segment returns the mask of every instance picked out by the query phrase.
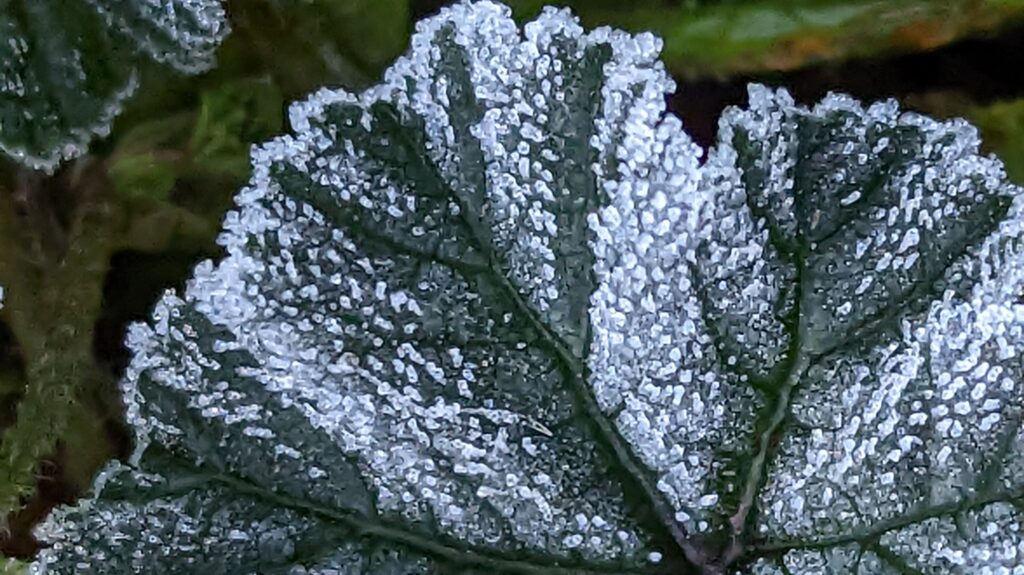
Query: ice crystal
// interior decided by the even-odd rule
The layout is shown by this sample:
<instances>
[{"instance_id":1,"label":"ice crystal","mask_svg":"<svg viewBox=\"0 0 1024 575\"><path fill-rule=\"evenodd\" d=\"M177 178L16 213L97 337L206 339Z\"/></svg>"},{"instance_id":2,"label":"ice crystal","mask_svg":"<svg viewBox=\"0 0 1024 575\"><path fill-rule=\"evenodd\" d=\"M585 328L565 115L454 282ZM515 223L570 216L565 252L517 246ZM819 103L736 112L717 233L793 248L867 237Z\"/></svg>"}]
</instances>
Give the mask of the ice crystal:
<instances>
[{"instance_id":1,"label":"ice crystal","mask_svg":"<svg viewBox=\"0 0 1024 575\"><path fill-rule=\"evenodd\" d=\"M112 121L137 85L135 67L139 51L182 72L199 72L213 65L213 51L227 32L227 22L221 0L9 0L0 7L0 150L30 168L52 171L60 162L83 154L93 137L107 135Z\"/></svg>"},{"instance_id":2,"label":"ice crystal","mask_svg":"<svg viewBox=\"0 0 1024 575\"><path fill-rule=\"evenodd\" d=\"M752 86L748 108L727 111L707 162L663 104L672 84L658 60L659 40L602 29L586 33L568 12L549 9L521 30L499 4L461 3L418 25L410 50L377 86L360 95L324 89L291 109L293 131L254 150L252 178L224 223L222 262L200 264L182 297L169 292L128 340L134 356L122 386L138 447L129 462L102 473L89 500L57 512L38 532L49 548L34 566L36 573L195 573L679 572L772 574L1009 573L1024 552L1019 508L1024 489L1020 346L1024 316L1018 292L1024 270L1021 200L996 160L980 156L974 129L832 95L812 109L797 105L785 92Z\"/></svg>"}]
</instances>

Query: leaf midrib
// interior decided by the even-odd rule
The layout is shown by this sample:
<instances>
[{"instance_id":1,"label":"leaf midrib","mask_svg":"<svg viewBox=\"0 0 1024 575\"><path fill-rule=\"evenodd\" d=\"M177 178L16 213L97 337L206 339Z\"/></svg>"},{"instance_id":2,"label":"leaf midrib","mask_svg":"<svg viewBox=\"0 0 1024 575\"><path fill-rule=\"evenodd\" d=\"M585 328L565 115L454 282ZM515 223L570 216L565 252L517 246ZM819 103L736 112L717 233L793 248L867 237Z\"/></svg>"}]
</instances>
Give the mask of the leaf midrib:
<instances>
[{"instance_id":1,"label":"leaf midrib","mask_svg":"<svg viewBox=\"0 0 1024 575\"><path fill-rule=\"evenodd\" d=\"M565 342L540 318L536 312L523 298L506 274L487 233L481 229L480 222L485 221L472 204L450 187L437 171L434 163L428 163L436 182L459 207L458 218L468 230L472 239L486 259L488 273L515 308L527 321L536 332L562 368L570 390L576 403L596 429L601 443L611 450L615 462L619 464L640 488L651 509L689 562L699 566L707 561L706 553L690 539L683 526L675 520L675 511L660 494L651 480L650 474L642 468L633 451L618 432L613 422L606 416L597 403L587 382L589 370L584 362L575 357ZM401 137L406 137L405 130L400 130Z\"/></svg>"},{"instance_id":2,"label":"leaf midrib","mask_svg":"<svg viewBox=\"0 0 1024 575\"><path fill-rule=\"evenodd\" d=\"M468 268L463 265L448 267L470 279L477 272L494 284L511 304L515 311L537 334L541 344L550 353L562 372L568 388L584 419L592 425L596 441L608 451L614 463L621 467L627 477L621 477L620 482L627 479L637 487L657 520L689 563L696 565L706 564L708 560L707 552L690 539L683 526L675 520L675 511L659 493L649 473L645 471L629 446L597 403L588 384L588 369L584 362L575 356L563 339L550 328L524 299L504 271L489 234L480 224L485 221L473 204L451 187L433 162L425 161L424 165L430 177L429 187L434 188L458 206L457 223L463 226L485 264ZM322 194L307 194L302 199L341 229L352 229L351 223L328 190L322 190ZM408 133L409 128L402 121L396 110L384 102L374 107L382 116L393 128L389 132L399 144L416 153L422 152ZM418 191L431 197L430 191ZM631 486L623 484L623 491Z\"/></svg>"}]
</instances>

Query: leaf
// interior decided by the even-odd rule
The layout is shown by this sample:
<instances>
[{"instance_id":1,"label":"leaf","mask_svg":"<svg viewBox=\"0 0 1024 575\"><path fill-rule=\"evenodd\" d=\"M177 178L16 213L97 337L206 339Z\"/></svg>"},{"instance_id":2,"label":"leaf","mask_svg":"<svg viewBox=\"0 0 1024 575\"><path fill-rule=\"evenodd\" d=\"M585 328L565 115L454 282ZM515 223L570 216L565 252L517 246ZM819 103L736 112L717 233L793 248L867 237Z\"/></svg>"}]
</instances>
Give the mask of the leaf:
<instances>
[{"instance_id":1,"label":"leaf","mask_svg":"<svg viewBox=\"0 0 1024 575\"><path fill-rule=\"evenodd\" d=\"M771 245L781 254L797 253L797 317L789 361L808 365L800 374L793 368L774 395L773 426L760 433L762 449L779 440L768 477L759 494L757 528L773 550L792 548L783 558L791 572L813 572L812 565L833 554L872 555L892 572L998 572L999 566L1016 565L1013 548L1024 541L992 531L998 523L1010 534L1019 520L1009 509L1024 495L1016 462L1020 440L1020 358L1016 355L1021 336L1019 290L1021 222L1019 189L1007 183L1000 162L977 156L977 132L963 121L939 123L920 116L899 113L892 102L864 109L847 98L832 96L809 113L794 113L787 95L754 90L751 112L734 112L724 121L731 146L720 146L717 156L741 167L747 192L760 190L750 212L764 214ZM947 532L962 523L960 541ZM859 573L880 572L861 565ZM787 241L794 230L799 241ZM789 207L778 200L793 198Z\"/></svg>"},{"instance_id":2,"label":"leaf","mask_svg":"<svg viewBox=\"0 0 1024 575\"><path fill-rule=\"evenodd\" d=\"M194 73L205 71L214 65L214 52L227 31L224 9L219 0L84 0L102 16L111 30L128 37L143 51L156 61L168 64L180 71Z\"/></svg>"},{"instance_id":3,"label":"leaf","mask_svg":"<svg viewBox=\"0 0 1024 575\"><path fill-rule=\"evenodd\" d=\"M132 327L128 340L134 356L122 385L138 448L128 463L115 463L97 479L92 498L57 512L38 532L51 546L35 565L36 573L523 573L996 573L1015 564L1021 550L1021 364L1022 205L998 161L978 155L978 135L969 125L901 113L891 101L867 107L835 94L813 108L799 106L784 92L753 86L748 108L728 111L707 163L663 103L673 86L658 59L659 40L603 29L585 34L567 12L549 10L520 31L503 6L462 3L419 25L409 53L390 68L384 83L359 95L325 89L291 108L292 133L255 149L251 182L241 192L219 239L228 256L199 266L184 295L165 294L148 324Z\"/></svg>"},{"instance_id":4,"label":"leaf","mask_svg":"<svg viewBox=\"0 0 1024 575\"><path fill-rule=\"evenodd\" d=\"M716 76L768 71L789 70L822 61L875 56L891 52L926 51L969 36L1000 29L1020 20L1024 14L1024 2L1016 0L907 0L897 3L874 0L754 0L666 2L659 0L635 0L631 3L608 0L561 0L555 3L577 9L586 25L611 25L637 31L651 31L665 38L664 60L674 74L689 76ZM532 17L547 3L541 0L510 0L518 17Z\"/></svg>"},{"instance_id":5,"label":"leaf","mask_svg":"<svg viewBox=\"0 0 1024 575\"><path fill-rule=\"evenodd\" d=\"M61 161L83 154L94 137L109 134L111 122L136 87L136 53L141 52L180 71L192 73L204 70L213 65L213 52L228 29L220 0L7 0L0 4L0 36L6 40L0 46L0 150L29 168L52 172Z\"/></svg>"}]
</instances>

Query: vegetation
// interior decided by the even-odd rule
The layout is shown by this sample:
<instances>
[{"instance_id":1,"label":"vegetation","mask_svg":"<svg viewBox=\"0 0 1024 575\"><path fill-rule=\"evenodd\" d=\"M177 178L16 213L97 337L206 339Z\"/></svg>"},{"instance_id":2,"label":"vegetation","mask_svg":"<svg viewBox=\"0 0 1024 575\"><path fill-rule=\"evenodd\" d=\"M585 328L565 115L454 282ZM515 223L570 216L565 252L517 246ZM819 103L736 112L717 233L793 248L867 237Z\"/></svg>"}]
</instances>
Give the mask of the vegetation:
<instances>
[{"instance_id":1,"label":"vegetation","mask_svg":"<svg viewBox=\"0 0 1024 575\"><path fill-rule=\"evenodd\" d=\"M181 289L196 262L225 255L215 241L233 197L251 177L250 146L288 131L286 106L325 85L358 91L379 81L383 70L407 47L414 20L423 14L423 6L401 0L234 0L225 3L230 31L216 49L216 66L191 77L135 48L104 90L111 92L134 74L136 90L122 99L108 135L94 129L52 174L13 158L0 159L0 286L4 286L4 307L0 312L0 391L6 408L0 414L0 509L11 510L5 551L24 558L36 551L27 531L53 505L85 492L97 471L113 457L127 458L132 448L117 382L123 378L130 354L122 345L128 323L146 318L165 288ZM828 70L852 59L930 50L968 37L1010 30L1019 23L1024 7L1014 1L917 2L845 1L812 2L759 0L685 3L639 2L624 10L621 3L588 2L578 7L585 25L610 24L637 32L650 29L665 37L664 61L684 87L724 78L742 82L747 74L768 74L783 83L789 70ZM1020 101L977 99L968 94L900 94L909 106L942 117L966 116L982 130L985 150L999 153L1014 181L1024 179L1024 108ZM520 22L534 17L538 4L518 0L511 3ZM0 91L0 111L20 100ZM20 20L0 20L13 31ZM4 123L4 138L14 132Z\"/></svg>"}]
</instances>

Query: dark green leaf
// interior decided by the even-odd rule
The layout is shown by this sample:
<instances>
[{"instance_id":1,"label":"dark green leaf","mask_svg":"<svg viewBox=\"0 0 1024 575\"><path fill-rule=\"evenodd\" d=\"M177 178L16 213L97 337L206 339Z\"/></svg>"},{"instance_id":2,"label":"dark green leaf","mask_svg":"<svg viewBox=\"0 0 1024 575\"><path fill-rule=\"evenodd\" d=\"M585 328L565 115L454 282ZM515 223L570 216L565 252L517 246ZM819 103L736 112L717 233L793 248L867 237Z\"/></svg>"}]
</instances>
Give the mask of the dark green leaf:
<instances>
[{"instance_id":1,"label":"dark green leaf","mask_svg":"<svg viewBox=\"0 0 1024 575\"><path fill-rule=\"evenodd\" d=\"M117 464L101 477L91 498L51 519L39 532L54 547L36 566L40 572L401 573L756 573L761 574L1006 573L1024 552L1019 509L1024 493L1021 341L1024 334L1024 216L1019 195L997 160L979 155L977 133L964 121L942 122L832 95L810 110L780 91L751 87L749 108L728 110L707 163L663 103L672 84L658 60L659 41L603 29L587 34L565 12L549 11L520 31L504 7L482 1L458 5L421 24L409 53L389 70L384 83L359 95L324 89L290 110L293 131L254 150L252 178L224 223L222 261L200 264L183 296L167 294L128 339L134 357L122 386L139 447L128 465Z\"/></svg>"}]
</instances>

